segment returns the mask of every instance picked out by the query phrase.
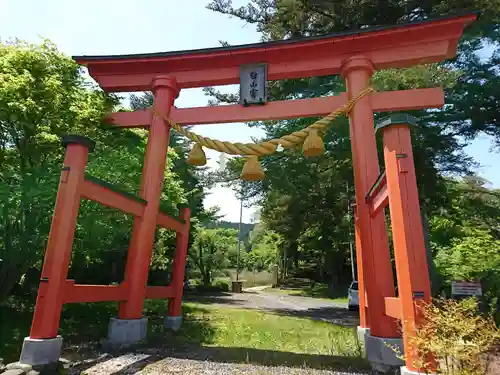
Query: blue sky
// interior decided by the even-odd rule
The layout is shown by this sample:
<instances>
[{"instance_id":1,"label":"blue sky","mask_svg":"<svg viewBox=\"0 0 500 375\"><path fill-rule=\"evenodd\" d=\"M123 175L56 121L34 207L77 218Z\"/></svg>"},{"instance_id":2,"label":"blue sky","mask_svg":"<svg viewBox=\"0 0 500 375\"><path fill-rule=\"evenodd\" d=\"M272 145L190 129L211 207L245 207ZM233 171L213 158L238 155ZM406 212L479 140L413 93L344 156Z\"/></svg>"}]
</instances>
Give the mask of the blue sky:
<instances>
[{"instance_id":1,"label":"blue sky","mask_svg":"<svg viewBox=\"0 0 500 375\"><path fill-rule=\"evenodd\" d=\"M227 41L232 45L259 42L259 36L253 25L247 24L237 19L218 14L205 9L206 0L88 0L84 1L66 0L0 0L0 39L15 37L35 43L43 36L55 42L60 50L69 55L126 54L193 49L219 46L219 40ZM495 172L495 165L500 165L500 154L491 152L491 140L484 135L472 143L467 150L482 166L479 170L479 174L492 182L493 186L500 187L500 175ZM248 128L243 124L199 125L194 130L203 135L230 141L249 142L251 137L263 135L260 130ZM218 187L212 190L205 203L208 206L218 205L227 220L239 221L239 204L230 189ZM200 89L183 90L176 102L176 106L181 107L202 106L207 104L207 99ZM215 168L218 155L214 152L208 152L209 165ZM246 208L243 217L244 221L249 221L254 208ZM233 0L233 5L237 6L247 4L247 0ZM236 87L228 87L227 90L236 90Z\"/></svg>"}]
</instances>

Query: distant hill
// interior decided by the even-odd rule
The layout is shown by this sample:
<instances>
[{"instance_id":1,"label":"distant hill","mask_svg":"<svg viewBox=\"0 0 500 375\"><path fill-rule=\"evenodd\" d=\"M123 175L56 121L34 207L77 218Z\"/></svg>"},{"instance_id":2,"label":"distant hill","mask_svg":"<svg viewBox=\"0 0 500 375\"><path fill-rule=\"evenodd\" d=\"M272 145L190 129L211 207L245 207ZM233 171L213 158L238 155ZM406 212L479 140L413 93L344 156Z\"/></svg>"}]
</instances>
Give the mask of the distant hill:
<instances>
[{"instance_id":1,"label":"distant hill","mask_svg":"<svg viewBox=\"0 0 500 375\"><path fill-rule=\"evenodd\" d=\"M228 228L238 230L239 228L239 223L237 222L219 221L211 223L210 223L205 226L208 228ZM253 229L255 225L255 224L246 223L242 223L242 239L245 243L247 241L250 233Z\"/></svg>"}]
</instances>

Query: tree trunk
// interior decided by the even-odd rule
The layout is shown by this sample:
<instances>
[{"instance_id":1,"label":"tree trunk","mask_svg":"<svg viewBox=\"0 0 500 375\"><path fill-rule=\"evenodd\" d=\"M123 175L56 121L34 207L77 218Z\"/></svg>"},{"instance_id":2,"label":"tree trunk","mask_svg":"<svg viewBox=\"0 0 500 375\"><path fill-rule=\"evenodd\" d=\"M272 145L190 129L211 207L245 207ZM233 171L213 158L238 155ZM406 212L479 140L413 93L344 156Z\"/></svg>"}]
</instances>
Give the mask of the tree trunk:
<instances>
[{"instance_id":1,"label":"tree trunk","mask_svg":"<svg viewBox=\"0 0 500 375\"><path fill-rule=\"evenodd\" d=\"M202 283L204 286L208 286L211 285L211 277L210 272L206 272L202 274Z\"/></svg>"},{"instance_id":2,"label":"tree trunk","mask_svg":"<svg viewBox=\"0 0 500 375\"><path fill-rule=\"evenodd\" d=\"M296 242L294 241L292 246L293 252L293 263L295 271L297 271L299 268L299 260L300 256Z\"/></svg>"},{"instance_id":3,"label":"tree trunk","mask_svg":"<svg viewBox=\"0 0 500 375\"><path fill-rule=\"evenodd\" d=\"M13 288L19 281L23 272L21 267L14 265L6 266L4 264L0 270L0 302L4 301L11 293Z\"/></svg>"}]
</instances>

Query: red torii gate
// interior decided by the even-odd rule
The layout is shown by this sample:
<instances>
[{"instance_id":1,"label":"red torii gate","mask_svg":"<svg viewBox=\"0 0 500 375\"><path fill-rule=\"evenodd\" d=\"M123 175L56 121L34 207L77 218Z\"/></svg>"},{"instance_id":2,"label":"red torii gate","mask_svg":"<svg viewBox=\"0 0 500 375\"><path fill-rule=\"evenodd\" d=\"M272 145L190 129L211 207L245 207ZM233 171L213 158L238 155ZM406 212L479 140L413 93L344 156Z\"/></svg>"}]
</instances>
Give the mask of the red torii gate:
<instances>
[{"instance_id":1,"label":"red torii gate","mask_svg":"<svg viewBox=\"0 0 500 375\"><path fill-rule=\"evenodd\" d=\"M387 27L380 27L308 38L211 49L149 54L109 56L79 56L74 59L85 66L103 89L110 92L153 91L155 100L154 108L162 116L154 116L152 110L112 113L110 120L115 126L148 128L149 133L139 198L130 197L84 175L88 151L94 147L90 140L80 137L69 137L62 141L67 148L30 336L24 342L21 362L35 364L52 362L59 357L62 340L57 334L62 303L105 301L120 301L118 317L110 322L109 339L115 344L129 344L145 338L147 321L142 314L144 298L170 298L165 326L178 330L181 319L181 302L189 223L189 210L183 210L179 222L158 210L168 146L170 127L163 117L182 125L223 123L319 116L325 115L366 89L375 70L408 67L419 64L437 62L454 57L464 27L476 20L476 13ZM441 88L389 92L376 92L359 100L350 112L350 128L356 196L356 248L360 303L360 329L366 331L365 340L366 355L376 365L399 365L386 343L401 344L397 321L402 320L407 374L417 370L413 361L415 353L408 341L418 323L418 311L415 301L430 301L430 288L409 129L414 119L401 115L392 117L377 126L383 133L385 172L380 174L372 113L442 107L444 96ZM66 278L78 208L81 196L135 215L124 281L120 286L76 285ZM174 101L181 89L207 86L235 84L240 81L240 66L259 63L267 64L267 80L275 80L340 74L346 81L347 93L329 97L269 102L262 106L231 105L215 107L175 108ZM146 287L156 225L173 228L179 233L171 286ZM393 231L399 295L395 294L386 227L383 210L389 204Z\"/></svg>"}]
</instances>

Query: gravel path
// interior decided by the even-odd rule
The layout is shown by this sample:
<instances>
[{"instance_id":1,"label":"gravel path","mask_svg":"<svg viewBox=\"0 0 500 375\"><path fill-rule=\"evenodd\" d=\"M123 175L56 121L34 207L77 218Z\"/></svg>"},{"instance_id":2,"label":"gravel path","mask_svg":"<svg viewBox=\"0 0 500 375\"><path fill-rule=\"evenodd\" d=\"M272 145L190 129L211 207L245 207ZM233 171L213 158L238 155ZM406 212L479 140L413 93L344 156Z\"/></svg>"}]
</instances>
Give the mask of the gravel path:
<instances>
[{"instance_id":1,"label":"gravel path","mask_svg":"<svg viewBox=\"0 0 500 375\"><path fill-rule=\"evenodd\" d=\"M293 296L285 294L281 294L276 292L269 292L265 290L248 289L243 293L227 293L222 295L192 296L188 296L184 299L203 303L204 302L216 305L223 305L233 307L250 308L271 310L276 309L286 309L303 310L315 308L335 307L336 308L347 308L346 304L325 300L327 299L317 299L309 297Z\"/></svg>"},{"instance_id":2,"label":"gravel path","mask_svg":"<svg viewBox=\"0 0 500 375\"><path fill-rule=\"evenodd\" d=\"M117 373L124 374L134 374L139 373L146 363L152 356L148 354L138 353L128 353L123 355L100 362L88 368L79 374L85 373L83 375L109 375ZM78 374L78 371L74 371L75 375Z\"/></svg>"},{"instance_id":3,"label":"gravel path","mask_svg":"<svg viewBox=\"0 0 500 375\"><path fill-rule=\"evenodd\" d=\"M308 368L300 369L280 366L274 367L246 364L236 364L222 363L207 361L197 361L186 359L166 358L148 366L143 370L136 374L147 375L175 374L204 375L237 375L241 374L250 375L265 375L263 374L277 375L351 375L360 373L334 372L326 370L306 369Z\"/></svg>"},{"instance_id":4,"label":"gravel path","mask_svg":"<svg viewBox=\"0 0 500 375\"><path fill-rule=\"evenodd\" d=\"M200 348L196 352L168 354L160 353L155 349L147 349L133 353L124 354L113 358L107 358L94 365L73 367L69 371L69 375L152 375L169 374L202 375L236 375L243 374L262 375L267 374L276 375L280 374L313 375L369 375L370 372L351 371L348 366L341 367L338 371L322 369L321 363L313 363L319 368L313 368L302 365L295 365L283 363L278 365L264 365L250 361L246 363L235 359L231 360L215 359L210 356L212 349L208 348Z\"/></svg>"}]
</instances>

